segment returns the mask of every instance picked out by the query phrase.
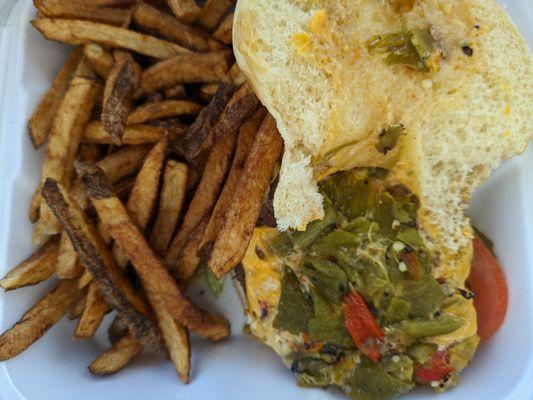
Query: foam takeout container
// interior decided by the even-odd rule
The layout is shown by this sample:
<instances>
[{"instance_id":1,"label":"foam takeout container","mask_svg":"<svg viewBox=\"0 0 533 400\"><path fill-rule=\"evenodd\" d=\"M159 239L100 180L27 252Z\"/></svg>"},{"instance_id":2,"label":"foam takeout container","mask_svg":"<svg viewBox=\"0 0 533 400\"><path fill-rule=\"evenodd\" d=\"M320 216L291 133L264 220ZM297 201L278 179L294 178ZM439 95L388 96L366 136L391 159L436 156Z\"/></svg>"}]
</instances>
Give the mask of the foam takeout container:
<instances>
[{"instance_id":1,"label":"foam takeout container","mask_svg":"<svg viewBox=\"0 0 533 400\"><path fill-rule=\"evenodd\" d=\"M244 319L241 303L228 281L222 298L216 304L208 292L197 288L193 294L200 302L209 303L230 318L233 333L230 339L215 345L197 338L192 338L193 354L192 384L184 385L178 380L171 362L144 354L117 375L103 378L92 376L86 368L93 359L108 346L105 326L101 328L95 340L83 341L72 338L75 322L64 319L22 355L0 365L0 400L126 399L229 399L233 400L302 399L339 399L345 397L334 390L297 388L295 379L273 352L265 346L242 334ZM496 251L508 280L510 295L509 313L502 330L489 342L482 345L469 368L464 371L462 383L456 388L438 396L427 390L418 390L402 398L408 399L471 400L533 400L533 148L532 144L524 155L505 162L474 196L469 212L476 226L494 240ZM27 217L28 204L40 175L43 151L34 152L26 131L26 121L67 55L67 46L47 41L27 23L35 14L30 0L0 0L0 18L8 16L5 27L0 28L0 275L4 275L9 269L32 253L31 235L32 227ZM54 282L47 282L37 286L0 294L0 331L9 328ZM533 4L528 0L509 0L502 4L533 48Z\"/></svg>"}]
</instances>

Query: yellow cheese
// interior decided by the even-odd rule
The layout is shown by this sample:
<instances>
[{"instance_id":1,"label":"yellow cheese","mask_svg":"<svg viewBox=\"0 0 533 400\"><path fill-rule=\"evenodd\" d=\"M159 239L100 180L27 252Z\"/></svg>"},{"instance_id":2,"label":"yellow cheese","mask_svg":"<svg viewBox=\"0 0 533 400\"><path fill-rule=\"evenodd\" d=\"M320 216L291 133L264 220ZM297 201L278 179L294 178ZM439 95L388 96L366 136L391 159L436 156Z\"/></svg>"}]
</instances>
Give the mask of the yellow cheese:
<instances>
[{"instance_id":1,"label":"yellow cheese","mask_svg":"<svg viewBox=\"0 0 533 400\"><path fill-rule=\"evenodd\" d=\"M309 41L309 34L308 34L304 32L298 32L293 35L293 44L299 54L304 54L307 50L308 45Z\"/></svg>"},{"instance_id":2,"label":"yellow cheese","mask_svg":"<svg viewBox=\"0 0 533 400\"><path fill-rule=\"evenodd\" d=\"M443 314L454 316L463 320L464 324L463 326L455 331L448 334L434 337L427 340L434 343L441 347L445 347L470 337L476 335L477 331L477 323L476 312L472 300L468 300L459 295L456 295L457 302L443 310Z\"/></svg>"},{"instance_id":3,"label":"yellow cheese","mask_svg":"<svg viewBox=\"0 0 533 400\"><path fill-rule=\"evenodd\" d=\"M318 10L312 18L309 23L309 29L312 33L319 34L324 33L326 27L327 19L327 15L325 11L326 10Z\"/></svg>"}]
</instances>

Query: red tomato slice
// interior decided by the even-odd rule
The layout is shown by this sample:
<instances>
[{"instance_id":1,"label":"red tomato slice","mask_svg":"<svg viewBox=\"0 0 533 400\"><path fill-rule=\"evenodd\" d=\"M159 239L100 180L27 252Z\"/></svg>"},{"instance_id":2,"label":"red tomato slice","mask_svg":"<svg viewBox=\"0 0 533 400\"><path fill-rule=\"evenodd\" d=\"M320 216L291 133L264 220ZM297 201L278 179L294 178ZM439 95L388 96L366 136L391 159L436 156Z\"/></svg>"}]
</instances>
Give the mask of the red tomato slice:
<instances>
[{"instance_id":1,"label":"red tomato slice","mask_svg":"<svg viewBox=\"0 0 533 400\"><path fill-rule=\"evenodd\" d=\"M474 303L477 313L478 334L482 340L487 340L495 334L503 324L507 310L508 304L508 290L505 278L495 257L480 239L476 237L473 242L474 246L474 252L471 271L467 283L475 294Z\"/></svg>"},{"instance_id":2,"label":"red tomato slice","mask_svg":"<svg viewBox=\"0 0 533 400\"><path fill-rule=\"evenodd\" d=\"M415 368L414 372L419 382L424 383L429 383L433 381L439 381L445 377L445 376L454 371L454 368L448 364L448 358L445 352L441 351L437 351L431 358L430 361L430 365L426 367Z\"/></svg>"}]
</instances>

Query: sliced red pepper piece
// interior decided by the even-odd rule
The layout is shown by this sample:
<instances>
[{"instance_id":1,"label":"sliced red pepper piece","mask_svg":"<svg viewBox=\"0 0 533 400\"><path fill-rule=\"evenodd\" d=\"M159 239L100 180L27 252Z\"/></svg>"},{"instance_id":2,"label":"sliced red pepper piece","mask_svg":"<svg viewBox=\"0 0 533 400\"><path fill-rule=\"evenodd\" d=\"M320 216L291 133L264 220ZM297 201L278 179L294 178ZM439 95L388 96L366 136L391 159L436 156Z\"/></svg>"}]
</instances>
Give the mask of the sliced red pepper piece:
<instances>
[{"instance_id":1,"label":"sliced red pepper piece","mask_svg":"<svg viewBox=\"0 0 533 400\"><path fill-rule=\"evenodd\" d=\"M343 301L344 319L345 325L353 339L356 345L367 357L376 362L380 360L379 343L385 336L374 318L371 312L360 295L354 290L353 290L345 296Z\"/></svg>"},{"instance_id":2,"label":"sliced red pepper piece","mask_svg":"<svg viewBox=\"0 0 533 400\"><path fill-rule=\"evenodd\" d=\"M416 280L420 280L423 276L424 272L421 264L416 253L412 252L408 252L400 255L401 260L405 263L407 267L407 271L410 279Z\"/></svg>"},{"instance_id":3,"label":"sliced red pepper piece","mask_svg":"<svg viewBox=\"0 0 533 400\"><path fill-rule=\"evenodd\" d=\"M420 383L429 383L435 381L440 381L447 375L454 371L454 368L450 366L448 361L448 357L445 351L437 351L430 359L430 365L426 367L415 368L414 372L417 378Z\"/></svg>"}]
</instances>

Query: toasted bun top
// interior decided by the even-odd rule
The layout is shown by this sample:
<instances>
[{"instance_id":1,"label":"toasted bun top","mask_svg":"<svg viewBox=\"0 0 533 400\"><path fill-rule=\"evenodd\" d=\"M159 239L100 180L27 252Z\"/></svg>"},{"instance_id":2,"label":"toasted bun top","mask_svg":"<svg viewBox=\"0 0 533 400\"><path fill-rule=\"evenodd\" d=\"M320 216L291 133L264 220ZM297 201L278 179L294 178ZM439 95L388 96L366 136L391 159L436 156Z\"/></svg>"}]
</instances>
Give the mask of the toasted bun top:
<instances>
[{"instance_id":1,"label":"toasted bun top","mask_svg":"<svg viewBox=\"0 0 533 400\"><path fill-rule=\"evenodd\" d=\"M516 28L495 1L491 0L238 0L234 25L234 45L237 61L263 103L275 118L285 142L285 152L274 204L278 225L281 229L302 228L310 221L323 216L322 199L317 190L317 180L336 171L361 166L383 166L391 168L398 180L408 185L421 199L419 219L427 235L450 252L466 248L471 234L470 226L463 212L471 193L501 161L524 150L533 133L533 69L529 50ZM403 65L386 64L383 55L370 52L365 44L373 35L398 32L415 28L428 28L440 52L440 70L431 72L416 71ZM376 148L379 132L397 123L405 125L405 132L395 150L383 155Z\"/></svg>"}]
</instances>

